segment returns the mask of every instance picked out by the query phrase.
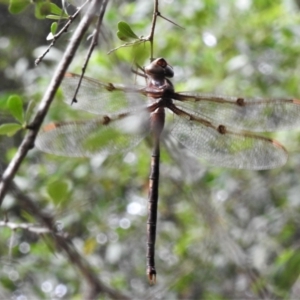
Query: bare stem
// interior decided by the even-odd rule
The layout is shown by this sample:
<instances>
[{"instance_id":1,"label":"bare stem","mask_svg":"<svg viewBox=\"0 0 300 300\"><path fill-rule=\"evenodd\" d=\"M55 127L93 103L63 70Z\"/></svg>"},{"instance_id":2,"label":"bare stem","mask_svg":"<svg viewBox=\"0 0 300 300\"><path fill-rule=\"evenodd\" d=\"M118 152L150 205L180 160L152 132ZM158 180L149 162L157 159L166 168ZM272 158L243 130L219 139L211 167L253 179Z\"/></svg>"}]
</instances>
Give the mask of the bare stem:
<instances>
[{"instance_id":1,"label":"bare stem","mask_svg":"<svg viewBox=\"0 0 300 300\"><path fill-rule=\"evenodd\" d=\"M154 58L153 55L153 43L155 31L156 21L158 14L159 16L158 5L158 0L154 0L154 6L153 13L152 24L150 34L148 38L150 43L151 50L151 60L152 62Z\"/></svg>"},{"instance_id":2,"label":"bare stem","mask_svg":"<svg viewBox=\"0 0 300 300\"><path fill-rule=\"evenodd\" d=\"M97 24L96 28L93 33L93 37L89 48L88 53L83 66L82 69L81 75L75 91L74 96L72 100L72 105L74 101L75 102L76 102L76 98L84 75L89 61L95 47L98 45L99 39L100 30L104 15L108 1L109 0L103 0L103 1L100 14L98 18Z\"/></svg>"},{"instance_id":3,"label":"bare stem","mask_svg":"<svg viewBox=\"0 0 300 300\"><path fill-rule=\"evenodd\" d=\"M59 32L55 34L50 44L43 54L38 57L35 61L35 64L38 65L43 59L50 50L51 49L62 34L67 31L68 28L71 24L76 18L82 9L88 2L87 0L82 6L78 7L78 8L75 13L71 16L70 16L68 21Z\"/></svg>"},{"instance_id":4,"label":"bare stem","mask_svg":"<svg viewBox=\"0 0 300 300\"><path fill-rule=\"evenodd\" d=\"M34 201L26 195L24 195L13 183L11 191L16 198L20 200L19 203L23 210L28 212L36 218L39 222L45 226L40 228L41 229L49 231L48 235L54 242L54 251L61 252L67 257L70 262L79 272L79 276L85 280L89 287L84 299L98 299L99 294L105 294L111 299L119 300L120 299L129 299L126 295L106 285L99 279L99 275L95 272L93 267L88 262L76 249L67 232L57 232L55 219L47 213L42 210L36 203L38 201ZM26 229L30 230L32 227L27 224L27 226L18 223L17 228L29 227Z\"/></svg>"}]
</instances>

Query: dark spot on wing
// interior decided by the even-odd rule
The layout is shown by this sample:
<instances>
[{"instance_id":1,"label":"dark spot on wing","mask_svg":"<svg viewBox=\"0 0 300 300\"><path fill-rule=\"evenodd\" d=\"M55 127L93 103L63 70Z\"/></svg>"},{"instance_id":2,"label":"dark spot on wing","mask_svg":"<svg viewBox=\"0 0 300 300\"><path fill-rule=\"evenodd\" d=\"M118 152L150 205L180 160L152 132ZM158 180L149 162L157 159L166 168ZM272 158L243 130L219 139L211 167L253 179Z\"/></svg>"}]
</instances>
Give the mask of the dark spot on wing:
<instances>
[{"instance_id":1,"label":"dark spot on wing","mask_svg":"<svg viewBox=\"0 0 300 300\"><path fill-rule=\"evenodd\" d=\"M245 104L245 102L244 98L238 98L236 101L237 105L242 106L246 105Z\"/></svg>"},{"instance_id":2,"label":"dark spot on wing","mask_svg":"<svg viewBox=\"0 0 300 300\"><path fill-rule=\"evenodd\" d=\"M111 119L110 117L106 116L104 116L103 119L103 125L106 125L110 123Z\"/></svg>"},{"instance_id":3,"label":"dark spot on wing","mask_svg":"<svg viewBox=\"0 0 300 300\"><path fill-rule=\"evenodd\" d=\"M116 89L115 88L113 84L112 83L108 83L108 86L107 84L106 88L108 91L112 91Z\"/></svg>"},{"instance_id":4,"label":"dark spot on wing","mask_svg":"<svg viewBox=\"0 0 300 300\"><path fill-rule=\"evenodd\" d=\"M223 125L219 125L217 129L220 134L225 134L226 132L226 127Z\"/></svg>"}]
</instances>

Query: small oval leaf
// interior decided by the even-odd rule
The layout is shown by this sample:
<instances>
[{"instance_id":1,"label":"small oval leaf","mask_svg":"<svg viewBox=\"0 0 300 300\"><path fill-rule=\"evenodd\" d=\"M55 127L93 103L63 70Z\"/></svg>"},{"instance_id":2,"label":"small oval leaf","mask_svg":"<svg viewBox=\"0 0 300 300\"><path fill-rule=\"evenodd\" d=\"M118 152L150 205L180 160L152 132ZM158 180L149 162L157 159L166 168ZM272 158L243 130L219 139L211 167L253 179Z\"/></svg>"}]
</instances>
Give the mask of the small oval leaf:
<instances>
[{"instance_id":1,"label":"small oval leaf","mask_svg":"<svg viewBox=\"0 0 300 300\"><path fill-rule=\"evenodd\" d=\"M50 13L56 15L64 16L66 15L62 9L60 8L55 4L51 2L50 5Z\"/></svg>"},{"instance_id":2,"label":"small oval leaf","mask_svg":"<svg viewBox=\"0 0 300 300\"><path fill-rule=\"evenodd\" d=\"M55 181L47 185L47 191L51 199L54 203L56 205L57 205L63 201L66 200L67 197L69 192L69 186L67 182L65 181Z\"/></svg>"},{"instance_id":3,"label":"small oval leaf","mask_svg":"<svg viewBox=\"0 0 300 300\"><path fill-rule=\"evenodd\" d=\"M58 24L57 22L53 22L51 25L51 28L50 29L52 34L55 35L57 30Z\"/></svg>"},{"instance_id":4,"label":"small oval leaf","mask_svg":"<svg viewBox=\"0 0 300 300\"><path fill-rule=\"evenodd\" d=\"M31 119L32 116L37 105L37 103L35 101L31 100L28 104L25 112L25 116L24 118L26 123L30 123Z\"/></svg>"},{"instance_id":5,"label":"small oval leaf","mask_svg":"<svg viewBox=\"0 0 300 300\"><path fill-rule=\"evenodd\" d=\"M5 124L0 125L0 135L3 135L12 136L18 131L23 128L21 124L13 123L7 123Z\"/></svg>"},{"instance_id":6,"label":"small oval leaf","mask_svg":"<svg viewBox=\"0 0 300 300\"><path fill-rule=\"evenodd\" d=\"M55 36L58 26L58 22L54 22L51 24L50 31L50 32L46 38L46 40L53 40L54 38L54 34ZM53 17L57 17L59 16L55 16ZM47 19L49 16L48 14Z\"/></svg>"},{"instance_id":7,"label":"small oval leaf","mask_svg":"<svg viewBox=\"0 0 300 300\"><path fill-rule=\"evenodd\" d=\"M128 41L134 39L139 39L139 37L134 33L129 25L125 22L122 21L118 23L118 28L117 35L119 38L120 39L124 41Z\"/></svg>"},{"instance_id":8,"label":"small oval leaf","mask_svg":"<svg viewBox=\"0 0 300 300\"><path fill-rule=\"evenodd\" d=\"M29 0L11 0L10 3L9 8L9 12L12 14L18 14L20 13L27 8L27 6L32 2Z\"/></svg>"},{"instance_id":9,"label":"small oval leaf","mask_svg":"<svg viewBox=\"0 0 300 300\"><path fill-rule=\"evenodd\" d=\"M21 98L17 95L13 95L8 98L7 106L9 110L12 115L18 122L23 123L24 119L23 103L22 102Z\"/></svg>"},{"instance_id":10,"label":"small oval leaf","mask_svg":"<svg viewBox=\"0 0 300 300\"><path fill-rule=\"evenodd\" d=\"M51 11L51 7L50 2L46 2L38 1L40 2L36 2L35 11L35 17L38 19L44 19Z\"/></svg>"}]
</instances>

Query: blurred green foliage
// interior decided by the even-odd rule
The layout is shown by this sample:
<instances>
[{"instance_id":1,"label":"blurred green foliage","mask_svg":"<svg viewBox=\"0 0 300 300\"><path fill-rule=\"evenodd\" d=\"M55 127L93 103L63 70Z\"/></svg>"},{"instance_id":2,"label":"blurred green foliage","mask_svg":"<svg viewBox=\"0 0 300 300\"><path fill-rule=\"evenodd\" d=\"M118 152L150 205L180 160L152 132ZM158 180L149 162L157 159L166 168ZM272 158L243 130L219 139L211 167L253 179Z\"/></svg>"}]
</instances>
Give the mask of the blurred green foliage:
<instances>
[{"instance_id":1,"label":"blurred green foliage","mask_svg":"<svg viewBox=\"0 0 300 300\"><path fill-rule=\"evenodd\" d=\"M300 139L299 132L282 132L271 135L285 145L290 154L289 162L280 169L259 172L211 167L166 137L162 151L156 261L158 275L156 287L149 287L145 273L147 196L151 141L147 140L128 153L87 159L55 157L32 149L15 178L15 184L43 210L54 216L58 227L71 237L78 250L93 267L100 279L112 287L126 293L130 298L197 299L255 299L274 296L278 298L296 299L299 294L299 269ZM256 97L300 97L300 43L299 8L296 1L262 0L200 1L180 0L160 2L160 13L186 29L181 29L162 19L158 19L154 43L154 57L164 57L174 67L175 75L173 82L177 90L195 91ZM50 20L36 20L34 6L15 8L23 14L11 15L7 6L0 4L0 72L1 80L0 97L1 123L25 122L23 110L34 111L34 104L40 100L59 61L76 24L60 39L38 67L34 67L34 60L44 51L51 24ZM1 227L0 255L2 263L0 274L0 298L19 297L46 299L53 298L82 299L86 287L80 273L62 252L56 252L54 243L49 234L38 235L27 230ZM87 75L104 81L134 83L136 77L129 72L135 59L141 65L147 65L150 57L150 45L142 43L136 48L122 48L107 56L107 52L122 44L117 35L119 21L127 22L135 36L148 36L151 25L152 1L112 1L108 6L99 45L88 66ZM17 224L27 222L45 226L20 204L22 199L9 192L0 211L1 218ZM81 120L92 117L86 113L73 110L62 102L59 93L44 123L52 121ZM0 136L0 170L4 170L25 132L20 131L12 137ZM80 73L89 41L84 41L69 70Z\"/></svg>"}]
</instances>

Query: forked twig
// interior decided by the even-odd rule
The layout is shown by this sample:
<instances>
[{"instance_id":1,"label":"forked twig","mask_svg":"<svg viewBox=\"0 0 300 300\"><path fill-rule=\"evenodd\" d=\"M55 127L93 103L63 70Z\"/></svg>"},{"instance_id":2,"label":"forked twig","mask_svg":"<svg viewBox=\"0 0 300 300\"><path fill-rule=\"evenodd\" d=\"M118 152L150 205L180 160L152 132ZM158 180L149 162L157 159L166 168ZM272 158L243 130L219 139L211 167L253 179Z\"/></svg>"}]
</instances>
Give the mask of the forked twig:
<instances>
[{"instance_id":1,"label":"forked twig","mask_svg":"<svg viewBox=\"0 0 300 300\"><path fill-rule=\"evenodd\" d=\"M68 21L59 32L54 35L52 41L43 54L38 57L35 61L35 65L38 65L50 50L51 49L62 34L67 31L67 30L70 25L76 18L82 9L89 1L87 0L84 4L77 8L77 9L73 15L69 17L69 19Z\"/></svg>"},{"instance_id":2,"label":"forked twig","mask_svg":"<svg viewBox=\"0 0 300 300\"><path fill-rule=\"evenodd\" d=\"M128 42L121 45L109 51L108 54L109 54L121 48L134 46L142 43L149 42L150 42L150 60L153 61L154 59L153 52L154 54L153 46L154 42L154 38L156 23L157 17L160 17L169 22L182 29L184 29L184 28L167 18L161 15L161 14L158 9L158 0L154 0L154 4L153 15L152 19L150 32L148 36L144 37L141 37L132 42Z\"/></svg>"}]
</instances>

